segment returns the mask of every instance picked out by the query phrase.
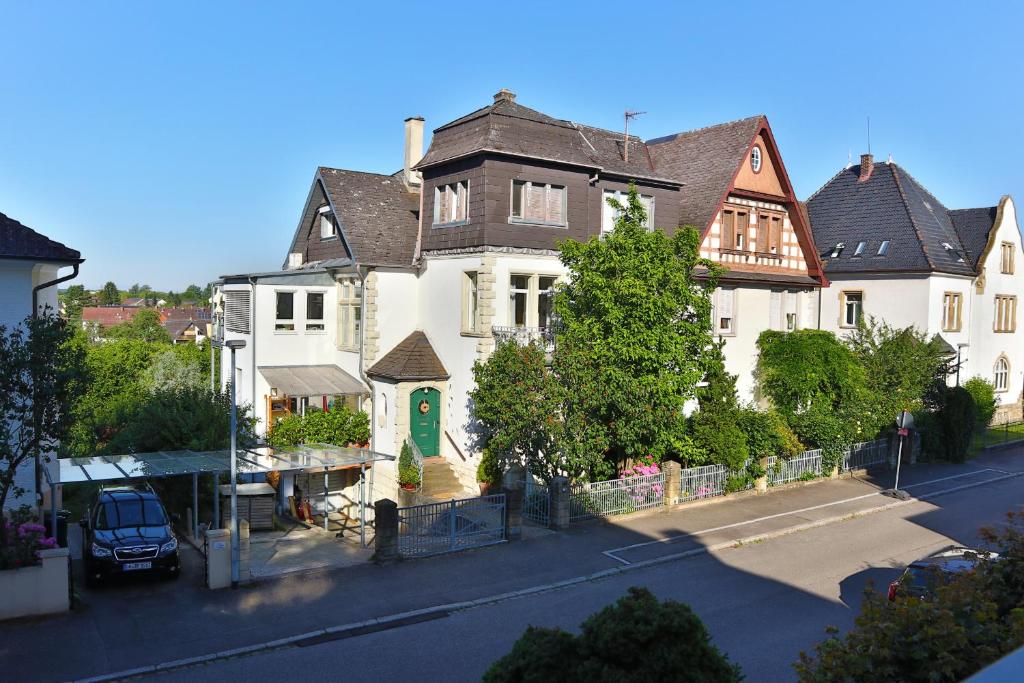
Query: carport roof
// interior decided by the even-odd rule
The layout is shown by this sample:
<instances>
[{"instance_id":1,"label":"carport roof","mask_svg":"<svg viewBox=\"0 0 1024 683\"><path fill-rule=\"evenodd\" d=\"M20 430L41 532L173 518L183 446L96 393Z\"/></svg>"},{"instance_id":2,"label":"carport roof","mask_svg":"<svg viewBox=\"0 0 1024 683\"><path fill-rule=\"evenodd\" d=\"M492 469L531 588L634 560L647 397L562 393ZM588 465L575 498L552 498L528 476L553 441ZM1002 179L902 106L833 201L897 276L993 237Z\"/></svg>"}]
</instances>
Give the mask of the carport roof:
<instances>
[{"instance_id":1,"label":"carport roof","mask_svg":"<svg viewBox=\"0 0 1024 683\"><path fill-rule=\"evenodd\" d=\"M51 468L44 468L50 484L57 484L87 482L106 482L145 478L230 471L230 450L200 452L184 450L81 458L58 459L58 480L52 481ZM355 467L378 461L394 460L394 456L360 448L342 447L326 444L310 444L287 448L259 448L237 449L238 471L244 473L263 473L278 471Z\"/></svg>"}]
</instances>

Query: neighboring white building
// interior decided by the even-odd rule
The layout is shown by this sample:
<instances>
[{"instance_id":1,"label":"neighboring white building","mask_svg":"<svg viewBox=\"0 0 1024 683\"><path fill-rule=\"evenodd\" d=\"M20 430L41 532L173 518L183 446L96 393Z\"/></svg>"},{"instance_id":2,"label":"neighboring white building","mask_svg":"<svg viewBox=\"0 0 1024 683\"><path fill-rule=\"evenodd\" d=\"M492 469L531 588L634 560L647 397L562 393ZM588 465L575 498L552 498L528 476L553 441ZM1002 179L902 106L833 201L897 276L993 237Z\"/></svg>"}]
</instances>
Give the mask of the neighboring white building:
<instances>
[{"instance_id":1,"label":"neighboring white building","mask_svg":"<svg viewBox=\"0 0 1024 683\"><path fill-rule=\"evenodd\" d=\"M726 359L746 399L753 399L754 343L762 330L817 326L817 292L824 281L814 247L766 119L761 116L650 141L551 117L518 104L514 94L502 89L491 104L436 129L425 155L422 118L405 120L405 164L399 173L384 175L329 168L317 169L282 271L224 277L215 296L215 336L245 339L235 376L242 401L252 403L263 430L280 415L341 400L361 405L371 416L373 449L397 455L403 442L411 439L426 456L440 456L466 490L473 488L478 455L470 399L473 363L486 360L500 339L552 341L551 294L556 282L567 274L558 257L558 242L567 238L586 240L613 229L615 216L605 199L623 194L634 181L654 226L670 231L693 224L704 234L703 255L730 268L716 297L716 333L726 340Z\"/></svg>"},{"instance_id":2,"label":"neighboring white building","mask_svg":"<svg viewBox=\"0 0 1024 683\"><path fill-rule=\"evenodd\" d=\"M58 309L57 284L76 277L82 260L80 253L42 235L0 212L0 326L9 331L20 324L33 313L33 301L38 312L49 311L56 315ZM23 467L17 472L16 484L27 492L19 498L8 497L4 510L36 503L41 473L30 467ZM62 277L58 274L61 269L70 266L74 272Z\"/></svg>"},{"instance_id":3,"label":"neighboring white building","mask_svg":"<svg viewBox=\"0 0 1024 683\"><path fill-rule=\"evenodd\" d=\"M843 335L865 314L896 327L914 326L930 335L939 335L960 358L959 376L951 375L951 384L977 375L994 383L1000 402L995 421L1021 420L1021 395L1024 388L1024 332L1016 329L1017 302L1024 294L1024 279L1015 271L1022 266L1021 240L1013 200L1005 195L995 207L950 211L902 168L893 162L875 163L870 155L863 155L860 164L842 170L807 201L807 212L832 287L821 298L821 327Z\"/></svg>"}]
</instances>

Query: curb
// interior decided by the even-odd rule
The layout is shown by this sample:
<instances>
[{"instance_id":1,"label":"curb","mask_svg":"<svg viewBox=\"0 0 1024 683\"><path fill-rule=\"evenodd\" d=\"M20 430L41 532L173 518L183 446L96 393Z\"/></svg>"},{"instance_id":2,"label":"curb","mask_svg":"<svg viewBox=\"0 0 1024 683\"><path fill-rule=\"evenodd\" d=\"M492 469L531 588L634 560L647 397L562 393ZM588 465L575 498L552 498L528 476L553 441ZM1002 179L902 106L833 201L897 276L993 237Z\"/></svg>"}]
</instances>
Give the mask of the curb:
<instances>
[{"instance_id":1,"label":"curb","mask_svg":"<svg viewBox=\"0 0 1024 683\"><path fill-rule=\"evenodd\" d=\"M403 622L428 615L447 614L558 590L676 561L784 536L909 505L943 495L1023 476L1024 473L1011 473L988 480L962 485L903 500L895 501L865 510L830 517L773 531L718 543L628 564L621 565L552 583L539 585L471 600L444 604L321 629L275 640L167 662L81 679L77 683L97 683L122 680L144 675L158 673L296 645L303 641L330 636L337 636L372 627L378 630L401 626Z\"/></svg>"}]
</instances>

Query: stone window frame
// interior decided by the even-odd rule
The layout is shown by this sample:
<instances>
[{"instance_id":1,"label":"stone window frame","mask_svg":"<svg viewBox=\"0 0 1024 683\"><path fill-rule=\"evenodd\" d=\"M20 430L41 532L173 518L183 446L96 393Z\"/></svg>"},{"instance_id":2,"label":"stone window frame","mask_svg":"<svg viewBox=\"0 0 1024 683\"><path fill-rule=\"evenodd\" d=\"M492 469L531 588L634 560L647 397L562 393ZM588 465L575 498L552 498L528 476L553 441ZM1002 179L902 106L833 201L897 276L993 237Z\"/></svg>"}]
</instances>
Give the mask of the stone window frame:
<instances>
[{"instance_id":1,"label":"stone window frame","mask_svg":"<svg viewBox=\"0 0 1024 683\"><path fill-rule=\"evenodd\" d=\"M275 301L274 333L289 335L297 333L297 317L295 307L295 294L297 290L293 289L274 289ZM280 300L281 295L287 295L291 297L291 318L282 318L279 316Z\"/></svg>"},{"instance_id":2,"label":"stone window frame","mask_svg":"<svg viewBox=\"0 0 1024 683\"><path fill-rule=\"evenodd\" d=\"M863 290L841 290L840 296L839 327L846 329L851 329L856 328L858 323L863 319L865 311L865 295ZM847 300L850 295L858 295L860 300L859 314L853 323L848 323L847 310Z\"/></svg>"},{"instance_id":3,"label":"stone window frame","mask_svg":"<svg viewBox=\"0 0 1024 683\"><path fill-rule=\"evenodd\" d=\"M539 316L540 312L540 298L543 292L552 297L560 275L546 272L532 272L510 271L509 276L509 307L507 321L509 327L527 329L547 329L547 327L541 328ZM526 293L525 323L521 326L516 324L514 312L515 308L514 298L516 293ZM527 277L527 286L526 290L512 288L512 280L516 277ZM540 289L540 282L542 278L551 280L551 288L543 290Z\"/></svg>"},{"instance_id":4,"label":"stone window frame","mask_svg":"<svg viewBox=\"0 0 1024 683\"><path fill-rule=\"evenodd\" d=\"M994 311L993 332L998 333L1014 333L1016 329L1017 295L1012 295L996 294L994 297Z\"/></svg>"},{"instance_id":5,"label":"stone window frame","mask_svg":"<svg viewBox=\"0 0 1024 683\"><path fill-rule=\"evenodd\" d=\"M483 334L480 298L480 290L479 271L475 270L462 271L461 284L461 331L462 335L477 336Z\"/></svg>"},{"instance_id":6,"label":"stone window frame","mask_svg":"<svg viewBox=\"0 0 1024 683\"><path fill-rule=\"evenodd\" d=\"M962 316L963 296L962 292L950 291L943 292L942 315L942 330L946 332L960 332L962 329Z\"/></svg>"},{"instance_id":7,"label":"stone window frame","mask_svg":"<svg viewBox=\"0 0 1024 683\"><path fill-rule=\"evenodd\" d=\"M464 180L456 180L440 184L434 187L433 221L432 228L442 228L458 226L468 224L470 219L469 212L469 198L471 190L471 182L469 178ZM441 216L441 205L440 198L442 192L454 194L455 202L447 206L454 206L454 213L449 212L447 217ZM449 218L443 221L442 218Z\"/></svg>"},{"instance_id":8,"label":"stone window frame","mask_svg":"<svg viewBox=\"0 0 1024 683\"><path fill-rule=\"evenodd\" d=\"M1010 372L1010 362L1005 353L1001 353L997 358L993 367L993 385L996 393L1003 393L1008 392L1009 388ZM999 381L1002 376L1002 382Z\"/></svg>"},{"instance_id":9,"label":"stone window frame","mask_svg":"<svg viewBox=\"0 0 1024 683\"><path fill-rule=\"evenodd\" d=\"M1000 272L1003 274L1014 274L1015 266L1015 243L1005 241L1001 243L1001 251Z\"/></svg>"}]
</instances>

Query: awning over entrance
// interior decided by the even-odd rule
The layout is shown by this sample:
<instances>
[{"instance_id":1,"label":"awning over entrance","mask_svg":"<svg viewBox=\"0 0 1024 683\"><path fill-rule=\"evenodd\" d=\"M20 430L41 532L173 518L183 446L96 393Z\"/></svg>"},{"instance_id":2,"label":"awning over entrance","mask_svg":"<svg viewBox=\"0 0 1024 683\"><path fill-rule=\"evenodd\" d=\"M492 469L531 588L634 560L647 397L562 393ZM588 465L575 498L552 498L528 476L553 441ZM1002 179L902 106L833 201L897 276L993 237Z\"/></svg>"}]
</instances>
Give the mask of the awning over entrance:
<instances>
[{"instance_id":1,"label":"awning over entrance","mask_svg":"<svg viewBox=\"0 0 1024 683\"><path fill-rule=\"evenodd\" d=\"M53 481L49 466L45 471L50 484L113 481L230 471L230 450L195 452L188 450L121 455L58 459L57 480ZM394 456L376 452L368 449L340 447L326 444L310 444L287 449L267 448L239 449L237 453L238 471L242 473L264 473L279 471L360 467L376 461L394 461Z\"/></svg>"},{"instance_id":2,"label":"awning over entrance","mask_svg":"<svg viewBox=\"0 0 1024 683\"><path fill-rule=\"evenodd\" d=\"M296 365L294 366L266 366L257 368L271 387L276 388L279 395L300 396L341 395L355 395L368 393L368 389L357 379L336 365Z\"/></svg>"}]
</instances>

